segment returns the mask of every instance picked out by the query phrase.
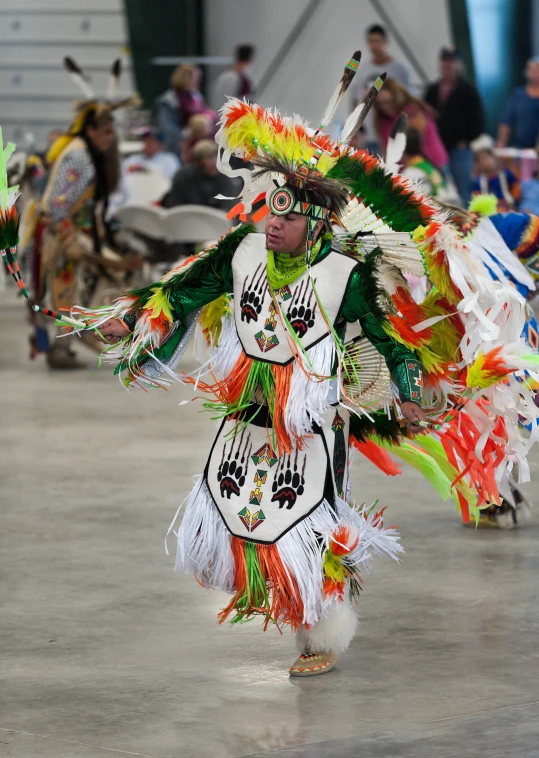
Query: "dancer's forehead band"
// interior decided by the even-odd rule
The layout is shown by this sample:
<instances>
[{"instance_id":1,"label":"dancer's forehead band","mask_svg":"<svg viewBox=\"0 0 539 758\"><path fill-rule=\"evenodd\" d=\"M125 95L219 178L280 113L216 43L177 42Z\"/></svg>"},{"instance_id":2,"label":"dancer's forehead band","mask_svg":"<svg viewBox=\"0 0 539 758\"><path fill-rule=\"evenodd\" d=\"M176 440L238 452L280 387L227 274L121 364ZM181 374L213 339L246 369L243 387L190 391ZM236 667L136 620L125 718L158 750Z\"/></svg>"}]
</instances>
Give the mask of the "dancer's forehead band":
<instances>
[{"instance_id":1,"label":"dancer's forehead band","mask_svg":"<svg viewBox=\"0 0 539 758\"><path fill-rule=\"evenodd\" d=\"M271 212L275 215L286 215L290 213L297 213L318 220L325 220L331 213L330 209L324 207L300 200L296 196L292 188L288 186L278 187L272 191L267 202Z\"/></svg>"}]
</instances>

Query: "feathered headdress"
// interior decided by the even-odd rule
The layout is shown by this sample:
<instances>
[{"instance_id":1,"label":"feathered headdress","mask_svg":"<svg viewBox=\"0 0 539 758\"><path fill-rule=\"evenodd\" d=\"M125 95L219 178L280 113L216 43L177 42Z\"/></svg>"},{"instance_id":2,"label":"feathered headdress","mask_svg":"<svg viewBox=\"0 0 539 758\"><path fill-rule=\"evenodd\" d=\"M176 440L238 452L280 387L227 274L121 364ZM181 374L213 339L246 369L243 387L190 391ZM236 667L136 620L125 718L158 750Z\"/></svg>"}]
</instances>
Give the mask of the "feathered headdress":
<instances>
[{"instance_id":1,"label":"feathered headdress","mask_svg":"<svg viewBox=\"0 0 539 758\"><path fill-rule=\"evenodd\" d=\"M364 100L347 119L339 137L335 139L321 131L331 121L352 80L360 58L359 50L352 56L330 100L316 131L298 117L283 117L277 111L231 98L221 109L220 129L216 137L219 148L219 169L227 175L241 178L244 183L238 202L229 213L230 218L238 214L243 221L249 213L257 223L268 213L277 185L299 191L297 200L307 201L301 197L302 188L309 184L313 194L315 185L319 186L317 205L328 208L333 215L332 220L350 231L366 228L380 232L391 230L410 233L420 225L429 223L437 208L413 190L406 181L388 172L382 162L365 151L352 149L348 144L364 121L385 79L384 74L375 81ZM248 165L232 169L230 162L232 155L240 158ZM284 194L279 200L286 207ZM332 202L337 193L339 199L337 203ZM296 212L300 212L294 202Z\"/></svg>"},{"instance_id":2,"label":"feathered headdress","mask_svg":"<svg viewBox=\"0 0 539 758\"><path fill-rule=\"evenodd\" d=\"M49 164L54 162L75 136L81 133L90 113L94 112L96 116L107 113L111 113L115 110L140 104L140 98L135 94L127 98L117 99L116 95L121 74L121 60L117 59L112 63L105 100L100 100L97 96L90 83L83 71L73 58L66 56L64 60L64 65L70 76L82 92L85 98L74 102L75 116L67 132L56 140L48 151L46 159Z\"/></svg>"}]
</instances>

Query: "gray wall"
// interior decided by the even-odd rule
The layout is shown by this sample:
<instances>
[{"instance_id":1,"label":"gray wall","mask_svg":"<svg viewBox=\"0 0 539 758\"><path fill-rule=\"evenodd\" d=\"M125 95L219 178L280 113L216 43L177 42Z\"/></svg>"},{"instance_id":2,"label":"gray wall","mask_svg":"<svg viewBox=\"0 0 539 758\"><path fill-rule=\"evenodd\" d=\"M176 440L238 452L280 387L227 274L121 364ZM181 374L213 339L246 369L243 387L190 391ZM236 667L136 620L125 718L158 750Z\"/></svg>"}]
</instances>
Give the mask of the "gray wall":
<instances>
[{"instance_id":1,"label":"gray wall","mask_svg":"<svg viewBox=\"0 0 539 758\"><path fill-rule=\"evenodd\" d=\"M380 20L368 0L326 0L305 26L301 37L284 61L281 70L258 100L265 105L273 105L289 114L296 112L312 121L317 119L333 87L341 74L348 55L360 46L367 53L364 32L367 27ZM257 45L258 55L253 71L255 80L261 76L291 27L308 4L308 0L205 0L206 50L209 55L229 55L237 43L249 42ZM383 0L383 5L429 76L434 77L437 72L437 59L439 48L450 41L450 29L446 0ZM393 43L391 49L395 57L405 58L397 44Z\"/></svg>"},{"instance_id":2,"label":"gray wall","mask_svg":"<svg viewBox=\"0 0 539 758\"><path fill-rule=\"evenodd\" d=\"M0 0L0 124L3 128L4 137L23 144L24 132L29 131L35 135L38 149L46 144L47 135L52 128L65 128L71 117L71 102L81 96L79 90L63 69L62 59L66 54L74 57L84 69L99 95L104 95L111 61L115 58L124 55L128 70L124 72L120 92L125 95L132 91L131 75L122 0Z\"/></svg>"}]
</instances>

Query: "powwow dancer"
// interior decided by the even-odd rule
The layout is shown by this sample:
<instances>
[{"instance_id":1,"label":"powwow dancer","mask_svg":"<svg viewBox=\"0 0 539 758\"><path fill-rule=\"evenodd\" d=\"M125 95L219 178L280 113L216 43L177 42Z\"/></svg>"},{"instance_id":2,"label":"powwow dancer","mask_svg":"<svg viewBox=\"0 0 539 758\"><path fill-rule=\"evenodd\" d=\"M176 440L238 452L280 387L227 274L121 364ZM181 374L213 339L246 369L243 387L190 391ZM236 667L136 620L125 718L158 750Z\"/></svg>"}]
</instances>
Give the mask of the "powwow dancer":
<instances>
[{"instance_id":1,"label":"powwow dancer","mask_svg":"<svg viewBox=\"0 0 539 758\"><path fill-rule=\"evenodd\" d=\"M353 638L356 622L351 603L359 595L360 575L372 555L397 555L396 533L372 509L357 507L350 498L349 446L377 434L394 438L431 426L445 455L444 430L439 423L455 405L454 415L466 419L466 440L470 445L481 434L480 452L488 445L488 459L470 469L466 459L431 457L446 476L461 476L455 487L457 502L467 509L472 489L480 505L498 497L493 472L517 451L503 441L503 421L491 409L486 430L476 425L476 411L509 373L529 361L515 342L520 332L520 303L505 286L485 283L482 272L437 209L366 152L349 149L347 143L364 118L372 96L346 122L340 140L331 140L321 130L331 119L360 56L354 54L317 130L261 107L231 99L223 108L219 141L221 170L245 180L240 203L230 212L245 221L207 251L195 256L153 285L127 294L108 307L93 311L74 307L71 315L81 317L80 329L95 328L112 344L105 351L128 386L164 387L176 378L210 395L205 407L222 420L204 472L187 499L183 520L178 530L176 568L186 571L207 587L219 586L233 594L219 618L241 621L260 614L268 624L288 625L296 632L301 654L289 673L302 676L328 672ZM210 360L191 376L175 372L205 307L216 311L231 294L230 315L217 320L202 316L212 343ZM436 289L426 306L414 306L401 270L419 274L425 268ZM359 321L364 335L352 344L345 343L346 324ZM265 234L258 234L245 222L255 204L254 222L268 214ZM253 164L251 168L230 169L231 154Z\"/></svg>"},{"instance_id":2,"label":"powwow dancer","mask_svg":"<svg viewBox=\"0 0 539 758\"><path fill-rule=\"evenodd\" d=\"M84 99L76 104L75 116L67 132L56 140L47 154L47 162L51 167L49 179L35 216L33 273L35 298L39 303L56 311L70 307L74 300L86 305L108 303L125 289L125 271L138 264L138 259L127 257L123 259L107 245L107 232L104 220L109 194L115 189L119 176L119 161L112 111L138 103L136 96L120 100L115 97L120 75L120 60L115 61L112 67L106 101L99 101L78 65L71 58L65 58L66 68L83 92ZM48 365L53 369L74 369L85 367L77 358L66 340L49 342L45 319L35 316L35 334L32 339L32 356L39 352L46 352ZM97 342L90 333L83 336L90 347L99 347Z\"/></svg>"}]
</instances>

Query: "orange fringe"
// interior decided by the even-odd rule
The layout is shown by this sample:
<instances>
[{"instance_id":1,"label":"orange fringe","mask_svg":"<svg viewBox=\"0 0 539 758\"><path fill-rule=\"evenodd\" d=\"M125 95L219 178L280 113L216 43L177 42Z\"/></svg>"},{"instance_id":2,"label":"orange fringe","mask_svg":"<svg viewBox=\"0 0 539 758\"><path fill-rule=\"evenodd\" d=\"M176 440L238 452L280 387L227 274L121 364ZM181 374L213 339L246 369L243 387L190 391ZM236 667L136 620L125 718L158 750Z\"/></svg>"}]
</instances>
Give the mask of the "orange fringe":
<instances>
[{"instance_id":1,"label":"orange fringe","mask_svg":"<svg viewBox=\"0 0 539 758\"><path fill-rule=\"evenodd\" d=\"M225 621L233 610L237 602L243 595L246 589L249 593L249 585L247 579L247 571L245 553L244 541L233 535L230 542L234 560L235 574L235 583L236 592L227 606L218 614L219 622L221 624ZM252 612L258 612L254 608Z\"/></svg>"},{"instance_id":2,"label":"orange fringe","mask_svg":"<svg viewBox=\"0 0 539 758\"><path fill-rule=\"evenodd\" d=\"M292 453L293 443L285 427L284 416L288 400L294 363L291 362L285 366L279 365L272 365L272 372L275 383L275 400L271 399L273 407L273 428L277 442L279 455ZM303 446L300 438L295 438L296 444L301 451Z\"/></svg>"},{"instance_id":3,"label":"orange fringe","mask_svg":"<svg viewBox=\"0 0 539 758\"><path fill-rule=\"evenodd\" d=\"M264 628L265 630L271 620L288 624L295 630L299 630L303 620L304 610L302 599L297 581L291 575L282 562L276 544L265 545L257 544L257 550L261 571L267 582L271 600L270 616L266 618Z\"/></svg>"},{"instance_id":4,"label":"orange fringe","mask_svg":"<svg viewBox=\"0 0 539 758\"><path fill-rule=\"evenodd\" d=\"M182 373L182 378L186 383L196 385L202 392L214 395L222 403L228 405L232 405L237 402L240 398L248 376L253 360L242 351L240 356L229 375L220 381L216 380L214 384L198 381L193 377Z\"/></svg>"},{"instance_id":5,"label":"orange fringe","mask_svg":"<svg viewBox=\"0 0 539 758\"><path fill-rule=\"evenodd\" d=\"M340 582L330 578L327 576L324 580L323 589L325 597L338 597L342 600L344 600L345 586L345 582Z\"/></svg>"},{"instance_id":6,"label":"orange fringe","mask_svg":"<svg viewBox=\"0 0 539 758\"><path fill-rule=\"evenodd\" d=\"M228 605L218 615L220 625L234 612L237 601L247 592L248 596L249 608L245 618L254 615L265 615L264 632L271 623L290 625L294 631L298 631L302 624L304 609L298 584L283 564L275 544L267 545L257 544L256 548L261 573L268 589L270 600L270 607L260 607L252 605L249 593L249 587L245 554L245 541L238 537L232 536L231 544L235 568L235 593Z\"/></svg>"},{"instance_id":7,"label":"orange fringe","mask_svg":"<svg viewBox=\"0 0 539 758\"><path fill-rule=\"evenodd\" d=\"M452 484L453 486L466 476L471 484L476 490L478 495L477 507L500 502L498 488L495 478L495 471L503 457L505 444L507 437L504 419L500 417L492 431L492 436L500 439L501 443L490 437L487 441L482 454L484 460L480 461L474 452L480 433L466 412L462 411L450 424L449 429L442 434L440 438L445 452L449 461L460 473ZM459 497L463 521L467 523L470 519L468 504ZM456 457L462 462L460 466Z\"/></svg>"}]
</instances>

